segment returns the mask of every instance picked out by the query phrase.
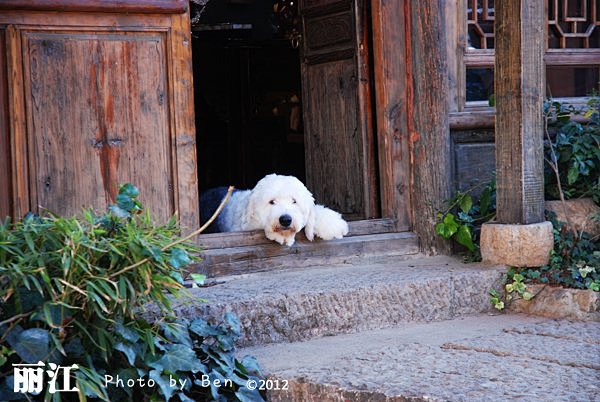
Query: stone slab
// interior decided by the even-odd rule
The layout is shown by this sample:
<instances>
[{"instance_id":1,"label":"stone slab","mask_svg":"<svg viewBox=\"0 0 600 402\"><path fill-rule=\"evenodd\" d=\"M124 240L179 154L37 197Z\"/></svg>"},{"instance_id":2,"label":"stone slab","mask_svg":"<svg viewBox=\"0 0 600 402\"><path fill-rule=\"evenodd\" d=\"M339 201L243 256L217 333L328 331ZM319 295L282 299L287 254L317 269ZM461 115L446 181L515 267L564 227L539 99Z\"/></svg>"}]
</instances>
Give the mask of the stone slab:
<instances>
[{"instance_id":1,"label":"stone slab","mask_svg":"<svg viewBox=\"0 0 600 402\"><path fill-rule=\"evenodd\" d=\"M591 321L600 321L600 293L591 290L571 289L540 284L527 285L527 290L536 296L528 301L521 299L514 299L507 305L510 311L537 315L554 318L562 318Z\"/></svg>"},{"instance_id":2,"label":"stone slab","mask_svg":"<svg viewBox=\"0 0 600 402\"><path fill-rule=\"evenodd\" d=\"M227 311L234 311L241 320L243 331L242 345L298 341L318 337L391 327L407 322L444 320L493 310L488 300L488 290L492 288L501 289L501 280L506 268L463 263L456 258L444 257L429 257L410 260L389 259L375 264L360 265L327 266L273 271L218 278L214 286L190 290L194 299L179 303L175 308L176 314L191 319L198 317L218 319ZM207 303L199 302L205 298Z\"/></svg>"},{"instance_id":3,"label":"stone slab","mask_svg":"<svg viewBox=\"0 0 600 402\"><path fill-rule=\"evenodd\" d=\"M553 248L553 230L551 222L543 222L539 223L523 225L513 224L486 223L481 226L480 248L483 261L494 264L503 264L516 267L535 267L547 264L549 260L550 252Z\"/></svg>"},{"instance_id":4,"label":"stone slab","mask_svg":"<svg viewBox=\"0 0 600 402\"><path fill-rule=\"evenodd\" d=\"M600 222L596 222L593 218L596 214L600 213L600 207L590 198L585 198L581 199L576 199L566 200L564 205L562 201L545 201L545 209L554 212L556 215L557 220L567 223L570 222L574 230L581 231L585 231L595 236L600 235Z\"/></svg>"},{"instance_id":5,"label":"stone slab","mask_svg":"<svg viewBox=\"0 0 600 402\"><path fill-rule=\"evenodd\" d=\"M482 315L426 324L412 323L397 328L324 338L290 344L270 345L245 349L241 353L255 355L270 377L290 380L290 389L270 392L270 401L491 401L589 401L598 400L600 389L600 370L597 366L599 358L600 324L593 322L573 322L550 320L543 318L512 314L495 316ZM573 336L578 333L586 334L581 340Z\"/></svg>"}]
</instances>

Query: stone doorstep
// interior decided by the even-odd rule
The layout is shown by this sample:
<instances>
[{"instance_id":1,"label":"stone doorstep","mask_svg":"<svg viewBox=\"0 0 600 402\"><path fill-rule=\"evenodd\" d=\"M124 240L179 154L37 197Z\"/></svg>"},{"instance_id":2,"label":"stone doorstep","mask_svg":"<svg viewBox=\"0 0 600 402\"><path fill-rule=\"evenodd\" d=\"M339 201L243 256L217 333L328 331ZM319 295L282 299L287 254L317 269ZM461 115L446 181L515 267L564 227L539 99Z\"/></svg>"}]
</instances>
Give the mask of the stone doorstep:
<instances>
[{"instance_id":1,"label":"stone doorstep","mask_svg":"<svg viewBox=\"0 0 600 402\"><path fill-rule=\"evenodd\" d=\"M273 390L268 393L270 401L326 402L333 401L501 401L508 400L531 401L586 401L597 400L600 390L600 322L576 322L513 314L495 315L479 315L431 323L409 323L399 327L317 339L287 344L266 345L239 350L240 357L249 353L257 358L269 378L279 380L280 387L288 381L288 390Z\"/></svg>"},{"instance_id":2,"label":"stone doorstep","mask_svg":"<svg viewBox=\"0 0 600 402\"><path fill-rule=\"evenodd\" d=\"M175 306L176 314L181 317L205 317L218 321L226 311L234 311L241 320L243 335L239 346L298 341L320 337L393 327L404 323L437 321L492 311L488 294L489 288L501 289L501 279L506 268L485 266L478 264L464 264L456 258L439 256L407 260L389 259L375 264L312 267L300 269L290 269L217 278L215 286L191 290L193 297L206 299L209 303L185 302Z\"/></svg>"}]
</instances>

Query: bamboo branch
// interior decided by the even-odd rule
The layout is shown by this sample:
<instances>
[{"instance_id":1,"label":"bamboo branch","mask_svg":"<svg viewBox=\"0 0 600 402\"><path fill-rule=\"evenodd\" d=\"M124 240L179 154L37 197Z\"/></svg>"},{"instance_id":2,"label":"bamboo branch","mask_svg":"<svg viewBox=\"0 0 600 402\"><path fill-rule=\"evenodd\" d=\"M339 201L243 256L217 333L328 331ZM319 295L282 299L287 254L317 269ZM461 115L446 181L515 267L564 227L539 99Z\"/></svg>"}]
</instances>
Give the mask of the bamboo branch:
<instances>
[{"instance_id":1,"label":"bamboo branch","mask_svg":"<svg viewBox=\"0 0 600 402\"><path fill-rule=\"evenodd\" d=\"M208 221L198 229L188 235L169 244L163 247L160 251L164 251L174 246L184 242L202 233L209 226L210 226L223 209L229 200L234 189L234 187L230 186L226 195L220 204L217 209ZM138 267L151 260L152 257L147 257L110 275L109 278L113 278L123 273L131 270Z\"/></svg>"},{"instance_id":2,"label":"bamboo branch","mask_svg":"<svg viewBox=\"0 0 600 402\"><path fill-rule=\"evenodd\" d=\"M32 314L32 312L27 312L29 313L24 313L13 316L10 318L6 320L0 322L0 327L6 324L8 324L14 321L19 319L24 318Z\"/></svg>"}]
</instances>

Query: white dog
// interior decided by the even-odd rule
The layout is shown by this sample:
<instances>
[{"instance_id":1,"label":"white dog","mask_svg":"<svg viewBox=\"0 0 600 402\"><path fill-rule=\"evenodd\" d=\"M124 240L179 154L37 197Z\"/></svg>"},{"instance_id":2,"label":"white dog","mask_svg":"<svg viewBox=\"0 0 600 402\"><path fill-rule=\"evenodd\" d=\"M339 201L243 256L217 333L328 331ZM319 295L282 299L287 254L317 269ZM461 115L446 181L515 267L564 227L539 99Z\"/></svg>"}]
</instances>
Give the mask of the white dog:
<instances>
[{"instance_id":1,"label":"white dog","mask_svg":"<svg viewBox=\"0 0 600 402\"><path fill-rule=\"evenodd\" d=\"M316 205L312 195L300 180L292 176L287 176L271 174L260 180L252 190L236 190L221 213L205 233L252 230L263 229L267 238L276 242L290 246L294 244L296 234L303 229L308 240L312 241L315 236L328 240L341 238L348 233L348 226L339 213L320 205ZM201 195L201 215L204 222L210 218L228 190L224 187L209 190Z\"/></svg>"}]
</instances>

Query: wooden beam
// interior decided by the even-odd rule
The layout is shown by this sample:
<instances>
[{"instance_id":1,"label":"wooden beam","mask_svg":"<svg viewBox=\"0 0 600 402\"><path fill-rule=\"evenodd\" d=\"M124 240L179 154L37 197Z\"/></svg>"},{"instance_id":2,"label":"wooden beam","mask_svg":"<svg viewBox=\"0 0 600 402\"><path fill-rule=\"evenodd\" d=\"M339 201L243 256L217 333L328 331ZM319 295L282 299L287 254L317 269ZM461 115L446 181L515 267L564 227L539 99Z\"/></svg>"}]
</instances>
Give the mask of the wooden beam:
<instances>
[{"instance_id":1,"label":"wooden beam","mask_svg":"<svg viewBox=\"0 0 600 402\"><path fill-rule=\"evenodd\" d=\"M451 144L449 124L449 103L447 98L449 89L447 53L445 36L446 19L440 10L444 10L444 0L406 1L407 6L410 10L410 35L407 41L408 53L409 77L412 77L412 89L409 93L408 105L409 109L408 116L410 139L412 146L412 173L413 183L412 190L413 220L414 230L419 236L422 249L430 253L451 253L449 243L435 234L435 225L438 211L442 208L443 202L451 196Z\"/></svg>"},{"instance_id":2,"label":"wooden beam","mask_svg":"<svg viewBox=\"0 0 600 402\"><path fill-rule=\"evenodd\" d=\"M9 10L55 11L107 12L130 13L164 13L168 14L173 13L183 13L188 10L189 4L187 0L2 0L0 3L0 9Z\"/></svg>"},{"instance_id":3,"label":"wooden beam","mask_svg":"<svg viewBox=\"0 0 600 402\"><path fill-rule=\"evenodd\" d=\"M543 142L544 122L542 111L545 88L544 53L545 47L545 7L543 1L504 0L496 3L495 30L496 34L495 83L496 115L495 129L496 137L497 202L497 219L499 223L514 224L525 224L541 222L544 218Z\"/></svg>"}]
</instances>

